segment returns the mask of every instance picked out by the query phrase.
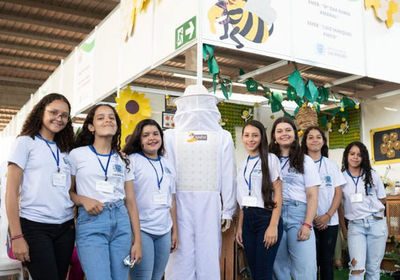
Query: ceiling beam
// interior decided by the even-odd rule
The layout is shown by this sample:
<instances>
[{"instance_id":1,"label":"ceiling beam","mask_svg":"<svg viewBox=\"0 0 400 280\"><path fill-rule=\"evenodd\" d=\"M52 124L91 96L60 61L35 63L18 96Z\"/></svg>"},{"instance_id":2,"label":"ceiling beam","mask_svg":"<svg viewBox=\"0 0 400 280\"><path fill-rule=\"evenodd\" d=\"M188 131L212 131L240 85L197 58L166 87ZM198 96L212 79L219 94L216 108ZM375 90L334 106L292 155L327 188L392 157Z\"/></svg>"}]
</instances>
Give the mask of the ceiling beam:
<instances>
[{"instance_id":1,"label":"ceiling beam","mask_svg":"<svg viewBox=\"0 0 400 280\"><path fill-rule=\"evenodd\" d=\"M7 60L17 62L22 62L27 63L44 65L54 67L53 71L54 70L60 65L60 62L49 60L40 59L25 57L20 56L6 55L0 54L0 60Z\"/></svg>"},{"instance_id":2,"label":"ceiling beam","mask_svg":"<svg viewBox=\"0 0 400 280\"><path fill-rule=\"evenodd\" d=\"M46 19L36 19L24 16L17 15L3 12L0 12L0 19L10 21L22 23L50 28L69 31L83 34L87 34L91 32L94 27L93 28L89 28L74 26L70 24L64 24L52 21L46 21Z\"/></svg>"},{"instance_id":3,"label":"ceiling beam","mask_svg":"<svg viewBox=\"0 0 400 280\"><path fill-rule=\"evenodd\" d=\"M25 51L28 52L44 54L65 58L70 52L66 51L59 50L46 48L37 47L26 45L13 44L11 43L0 42L0 48L15 50Z\"/></svg>"},{"instance_id":4,"label":"ceiling beam","mask_svg":"<svg viewBox=\"0 0 400 280\"><path fill-rule=\"evenodd\" d=\"M3 104L3 106L6 104L10 106L15 106L22 107L30 98L30 93L32 92L25 92L11 88L0 86L0 104Z\"/></svg>"},{"instance_id":5,"label":"ceiling beam","mask_svg":"<svg viewBox=\"0 0 400 280\"><path fill-rule=\"evenodd\" d=\"M37 86L41 86L45 81L45 79L40 80L36 79L32 79L15 77L4 76L0 76L0 81L13 82L23 84L33 85ZM0 108L0 112L2 110L1 106Z\"/></svg>"},{"instance_id":6,"label":"ceiling beam","mask_svg":"<svg viewBox=\"0 0 400 280\"><path fill-rule=\"evenodd\" d=\"M35 34L35 33L17 30L9 30L4 28L0 28L0 34L14 37L18 38L22 38L39 41L54 43L72 46L76 46L82 41L79 39L75 39L71 38L69 39L65 37L61 38L56 37L49 34Z\"/></svg>"},{"instance_id":7,"label":"ceiling beam","mask_svg":"<svg viewBox=\"0 0 400 280\"><path fill-rule=\"evenodd\" d=\"M29 7L38 8L42 10L46 10L64 14L82 17L99 20L99 21L103 19L107 14L105 13L97 13L90 11L84 11L80 9L69 8L52 4L48 2L45 4L41 2L37 1L27 0L3 0L2 2L17 4L22 6Z\"/></svg>"},{"instance_id":8,"label":"ceiling beam","mask_svg":"<svg viewBox=\"0 0 400 280\"><path fill-rule=\"evenodd\" d=\"M343 84L356 80L363 78L363 76L359 75L352 75L348 76L334 80L325 84L324 87L334 87L334 86Z\"/></svg>"},{"instance_id":9,"label":"ceiling beam","mask_svg":"<svg viewBox=\"0 0 400 280\"><path fill-rule=\"evenodd\" d=\"M23 84L11 83L11 84L7 82L1 81L0 82L0 86L4 86L16 88L24 88L32 90L30 91L35 91L37 90L39 86L34 85L30 84Z\"/></svg>"},{"instance_id":10,"label":"ceiling beam","mask_svg":"<svg viewBox=\"0 0 400 280\"><path fill-rule=\"evenodd\" d=\"M0 71L6 71L10 73L18 73L18 72L34 76L38 76L39 75L48 77L53 71L37 70L28 69L15 67L7 66L1 66L0 64Z\"/></svg>"},{"instance_id":11,"label":"ceiling beam","mask_svg":"<svg viewBox=\"0 0 400 280\"><path fill-rule=\"evenodd\" d=\"M293 71L297 70L301 72L301 71L305 71L311 68L312 68L312 66L296 63L290 63L286 65L270 71L261 75L258 76L256 80L258 81L258 80L271 83L275 83L280 80L287 80L287 79Z\"/></svg>"},{"instance_id":12,"label":"ceiling beam","mask_svg":"<svg viewBox=\"0 0 400 280\"><path fill-rule=\"evenodd\" d=\"M260 75L264 73L266 73L284 66L288 64L288 61L284 60L282 60L265 66L260 68L244 74L239 76L238 78L238 82L242 82L249 78Z\"/></svg>"},{"instance_id":13,"label":"ceiling beam","mask_svg":"<svg viewBox=\"0 0 400 280\"><path fill-rule=\"evenodd\" d=\"M386 83L368 90L358 91L356 91L354 95L362 99L367 99L375 96L381 94L393 91L399 89L400 89L400 85L395 83L388 83L390 82Z\"/></svg>"}]
</instances>

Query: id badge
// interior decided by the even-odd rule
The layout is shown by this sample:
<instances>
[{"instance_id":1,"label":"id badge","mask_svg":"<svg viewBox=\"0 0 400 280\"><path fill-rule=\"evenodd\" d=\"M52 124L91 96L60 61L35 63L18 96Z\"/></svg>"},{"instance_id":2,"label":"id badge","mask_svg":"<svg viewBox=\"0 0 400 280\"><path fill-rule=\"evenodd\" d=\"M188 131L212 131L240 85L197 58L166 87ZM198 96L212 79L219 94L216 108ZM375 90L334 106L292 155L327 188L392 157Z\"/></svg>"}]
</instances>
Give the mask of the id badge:
<instances>
[{"instance_id":1,"label":"id badge","mask_svg":"<svg viewBox=\"0 0 400 280\"><path fill-rule=\"evenodd\" d=\"M96 184L96 190L100 192L107 193L108 193L112 194L114 191L114 185L107 181L97 181Z\"/></svg>"},{"instance_id":2,"label":"id badge","mask_svg":"<svg viewBox=\"0 0 400 280\"><path fill-rule=\"evenodd\" d=\"M257 197L251 196L244 196L242 199L242 206L251 207L256 207L257 205Z\"/></svg>"},{"instance_id":3,"label":"id badge","mask_svg":"<svg viewBox=\"0 0 400 280\"><path fill-rule=\"evenodd\" d=\"M157 192L153 194L153 204L158 205L167 205L167 194L165 193L159 192Z\"/></svg>"},{"instance_id":4,"label":"id badge","mask_svg":"<svg viewBox=\"0 0 400 280\"><path fill-rule=\"evenodd\" d=\"M354 203L359 203L363 202L363 197L362 193L353 193L355 194L351 194L350 199L351 202Z\"/></svg>"},{"instance_id":5,"label":"id badge","mask_svg":"<svg viewBox=\"0 0 400 280\"><path fill-rule=\"evenodd\" d=\"M58 187L64 187L66 186L67 178L66 174L61 172L59 173L57 172L52 174L52 180L53 186Z\"/></svg>"}]
</instances>

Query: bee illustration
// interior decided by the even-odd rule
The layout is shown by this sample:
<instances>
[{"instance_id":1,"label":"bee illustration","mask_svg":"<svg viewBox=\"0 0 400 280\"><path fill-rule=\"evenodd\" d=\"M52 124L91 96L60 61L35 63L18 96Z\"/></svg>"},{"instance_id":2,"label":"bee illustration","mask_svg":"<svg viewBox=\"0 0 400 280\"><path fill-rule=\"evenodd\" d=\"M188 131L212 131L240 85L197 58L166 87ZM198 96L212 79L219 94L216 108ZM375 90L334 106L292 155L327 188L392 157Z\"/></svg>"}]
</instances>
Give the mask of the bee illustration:
<instances>
[{"instance_id":1,"label":"bee illustration","mask_svg":"<svg viewBox=\"0 0 400 280\"><path fill-rule=\"evenodd\" d=\"M275 12L269 5L269 0L262 1L248 0L228 0L227 2L224 0L219 0L216 4L211 7L208 12L208 17L210 24L210 29L213 34L216 34L215 21L223 25L224 30L224 34L218 38L222 40L227 39L229 36L237 45L235 46L239 49L244 46L236 36L239 35L252 42L257 43L264 43L272 33L274 28ZM229 34L229 25L231 25L232 29ZM268 28L267 22L271 26Z\"/></svg>"}]
</instances>

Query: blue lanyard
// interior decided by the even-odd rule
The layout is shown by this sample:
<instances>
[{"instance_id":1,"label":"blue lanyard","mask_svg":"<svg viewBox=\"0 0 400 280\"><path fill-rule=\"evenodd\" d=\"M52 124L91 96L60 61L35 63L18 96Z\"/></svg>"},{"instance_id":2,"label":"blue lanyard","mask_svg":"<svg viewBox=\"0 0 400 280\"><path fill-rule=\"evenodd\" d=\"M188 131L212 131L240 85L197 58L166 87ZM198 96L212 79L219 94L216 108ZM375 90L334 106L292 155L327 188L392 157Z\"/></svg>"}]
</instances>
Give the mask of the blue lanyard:
<instances>
[{"instance_id":1,"label":"blue lanyard","mask_svg":"<svg viewBox=\"0 0 400 280\"><path fill-rule=\"evenodd\" d=\"M281 165L281 171L283 171L283 170L287 164L289 162L290 158L286 156L280 156L280 160L281 159L287 158L286 162L282 165L284 166Z\"/></svg>"},{"instance_id":2,"label":"blue lanyard","mask_svg":"<svg viewBox=\"0 0 400 280\"><path fill-rule=\"evenodd\" d=\"M259 155L252 157L248 156L246 164L243 175L244 177L244 179L248 187L249 191L249 195L251 195L251 176L256 166L260 160ZM252 159L256 158L257 156L258 158L256 162L253 166L252 170L250 172L249 176L249 180L246 179L246 173L248 165L249 160Z\"/></svg>"},{"instance_id":3,"label":"blue lanyard","mask_svg":"<svg viewBox=\"0 0 400 280\"><path fill-rule=\"evenodd\" d=\"M105 174L105 181L109 180L108 179L107 174L110 161L111 157L112 153L113 154L112 150L110 150L110 154L109 152L107 163L105 168L99 157L99 155L102 155L98 153L97 152L93 145L91 145L89 146L91 150L95 153L99 163Z\"/></svg>"},{"instance_id":4,"label":"blue lanyard","mask_svg":"<svg viewBox=\"0 0 400 280\"><path fill-rule=\"evenodd\" d=\"M353 177L351 173L347 170L346 169L347 174L351 177L353 182L355 185L355 193L357 193L357 187L360 177L362 177L362 174L356 177ZM357 178L357 180L354 179Z\"/></svg>"},{"instance_id":5,"label":"blue lanyard","mask_svg":"<svg viewBox=\"0 0 400 280\"><path fill-rule=\"evenodd\" d=\"M320 172L320 171L323 159L323 156L321 156L321 158L317 161L314 162L317 163L319 162L319 174Z\"/></svg>"},{"instance_id":6,"label":"blue lanyard","mask_svg":"<svg viewBox=\"0 0 400 280\"><path fill-rule=\"evenodd\" d=\"M147 159L153 168L155 172L157 178L157 182L159 191L161 191L161 184L163 180L164 175L164 171L163 166L161 161L161 157L156 158L158 159L153 159L149 158L145 155L143 153L139 153ZM160 179L157 170L152 162L153 161L158 161L160 164L162 174Z\"/></svg>"},{"instance_id":7,"label":"blue lanyard","mask_svg":"<svg viewBox=\"0 0 400 280\"><path fill-rule=\"evenodd\" d=\"M60 172L59 161L59 150L56 144L56 154L54 153L49 144L50 141L49 141L45 139L39 134L38 133L37 137L45 142L48 147L50 150L52 154L54 159L55 159L57 167L57 172Z\"/></svg>"}]
</instances>

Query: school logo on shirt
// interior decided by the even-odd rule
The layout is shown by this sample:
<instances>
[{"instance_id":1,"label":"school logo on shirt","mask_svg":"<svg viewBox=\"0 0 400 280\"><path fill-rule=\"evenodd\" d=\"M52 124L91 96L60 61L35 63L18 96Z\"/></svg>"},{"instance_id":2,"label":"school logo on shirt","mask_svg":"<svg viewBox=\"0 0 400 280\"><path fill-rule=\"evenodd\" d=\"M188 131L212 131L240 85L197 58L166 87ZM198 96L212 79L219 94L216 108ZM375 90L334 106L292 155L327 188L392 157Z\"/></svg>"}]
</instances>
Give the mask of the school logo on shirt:
<instances>
[{"instance_id":1,"label":"school logo on shirt","mask_svg":"<svg viewBox=\"0 0 400 280\"><path fill-rule=\"evenodd\" d=\"M290 167L288 170L288 173L297 173L297 171L294 167Z\"/></svg>"},{"instance_id":2,"label":"school logo on shirt","mask_svg":"<svg viewBox=\"0 0 400 280\"><path fill-rule=\"evenodd\" d=\"M256 176L257 175L261 174L262 170L261 172L261 169L254 169L253 172Z\"/></svg>"},{"instance_id":3,"label":"school logo on shirt","mask_svg":"<svg viewBox=\"0 0 400 280\"><path fill-rule=\"evenodd\" d=\"M165 171L167 174L171 174L171 171L166 167L165 166Z\"/></svg>"},{"instance_id":4,"label":"school logo on shirt","mask_svg":"<svg viewBox=\"0 0 400 280\"><path fill-rule=\"evenodd\" d=\"M122 172L122 166L118 164L115 164L113 168L115 172L120 173Z\"/></svg>"},{"instance_id":5,"label":"school logo on shirt","mask_svg":"<svg viewBox=\"0 0 400 280\"><path fill-rule=\"evenodd\" d=\"M332 180L330 176L328 175L324 177L325 185L328 186L332 186Z\"/></svg>"}]
</instances>

